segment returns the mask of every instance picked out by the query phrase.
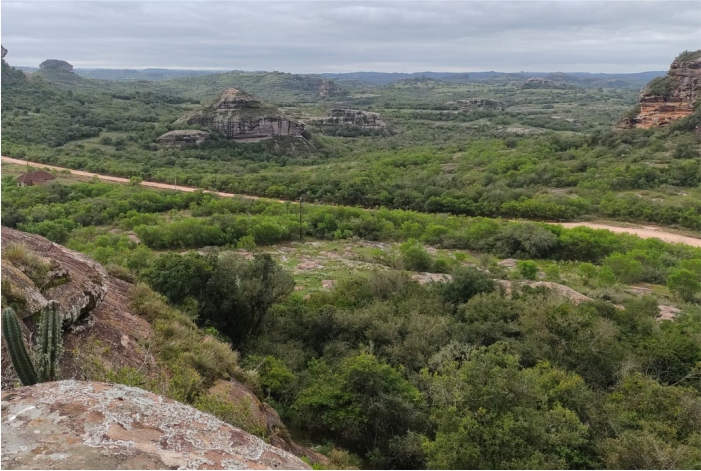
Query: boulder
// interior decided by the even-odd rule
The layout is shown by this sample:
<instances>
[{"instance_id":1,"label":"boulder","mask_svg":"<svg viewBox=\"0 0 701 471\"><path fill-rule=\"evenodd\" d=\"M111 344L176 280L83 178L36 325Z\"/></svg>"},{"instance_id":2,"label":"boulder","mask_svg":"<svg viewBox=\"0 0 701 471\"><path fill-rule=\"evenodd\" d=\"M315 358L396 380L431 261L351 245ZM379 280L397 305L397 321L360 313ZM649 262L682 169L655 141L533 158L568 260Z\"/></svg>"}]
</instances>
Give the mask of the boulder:
<instances>
[{"instance_id":1,"label":"boulder","mask_svg":"<svg viewBox=\"0 0 701 471\"><path fill-rule=\"evenodd\" d=\"M329 464L328 458L308 448L294 442L291 438L287 429L275 409L266 403L262 402L249 390L242 384L234 380L227 381L218 380L208 393L218 397L229 403L246 406L249 420L253 422L256 427L267 431L267 435L270 439L270 444L300 457L305 456L312 464L319 463L325 465Z\"/></svg>"},{"instance_id":2,"label":"boulder","mask_svg":"<svg viewBox=\"0 0 701 471\"><path fill-rule=\"evenodd\" d=\"M311 469L303 461L288 452L267 444L262 440L207 414L180 403L134 387L96 382L60 381L16 389L2 393L2 469Z\"/></svg>"}]
</instances>

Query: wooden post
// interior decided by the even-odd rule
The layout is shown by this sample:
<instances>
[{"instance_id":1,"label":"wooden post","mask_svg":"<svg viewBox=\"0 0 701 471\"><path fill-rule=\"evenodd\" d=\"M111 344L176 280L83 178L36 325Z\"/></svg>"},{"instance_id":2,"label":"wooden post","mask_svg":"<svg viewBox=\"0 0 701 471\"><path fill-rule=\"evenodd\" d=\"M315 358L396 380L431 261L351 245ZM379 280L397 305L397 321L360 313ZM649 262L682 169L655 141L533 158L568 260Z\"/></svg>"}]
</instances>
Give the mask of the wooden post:
<instances>
[{"instance_id":1,"label":"wooden post","mask_svg":"<svg viewBox=\"0 0 701 471\"><path fill-rule=\"evenodd\" d=\"M301 195L299 202L299 237L301 243L303 239L302 228L302 202L303 198Z\"/></svg>"}]
</instances>

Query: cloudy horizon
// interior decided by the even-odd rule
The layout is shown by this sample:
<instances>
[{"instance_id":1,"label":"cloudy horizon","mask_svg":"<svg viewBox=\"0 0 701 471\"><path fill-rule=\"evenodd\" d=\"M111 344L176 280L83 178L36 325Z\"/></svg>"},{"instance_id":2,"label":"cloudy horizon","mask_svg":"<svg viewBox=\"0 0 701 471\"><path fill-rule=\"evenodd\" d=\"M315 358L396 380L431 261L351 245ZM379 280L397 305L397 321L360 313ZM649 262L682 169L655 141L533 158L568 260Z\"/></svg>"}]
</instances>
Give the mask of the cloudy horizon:
<instances>
[{"instance_id":1,"label":"cloudy horizon","mask_svg":"<svg viewBox=\"0 0 701 471\"><path fill-rule=\"evenodd\" d=\"M701 1L521 1L507 2L465 1L334 1L283 1L69 1L3 0L2 5L2 43L9 51L6 61L15 66L36 66L46 59L64 59L78 68L102 68L125 69L162 68L217 70L273 70L296 73L391 72L472 72L493 70L502 72L541 71L627 73L667 69L672 59L683 50L701 49Z\"/></svg>"}]
</instances>

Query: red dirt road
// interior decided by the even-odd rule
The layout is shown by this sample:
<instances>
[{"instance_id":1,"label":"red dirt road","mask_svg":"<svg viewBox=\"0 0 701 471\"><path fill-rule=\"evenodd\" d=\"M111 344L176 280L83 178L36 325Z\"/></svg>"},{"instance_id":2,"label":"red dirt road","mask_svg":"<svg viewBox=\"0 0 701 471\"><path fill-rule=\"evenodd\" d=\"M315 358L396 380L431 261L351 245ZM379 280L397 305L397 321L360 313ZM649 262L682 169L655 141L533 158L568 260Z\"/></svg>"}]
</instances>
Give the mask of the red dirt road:
<instances>
[{"instance_id":1,"label":"red dirt road","mask_svg":"<svg viewBox=\"0 0 701 471\"><path fill-rule=\"evenodd\" d=\"M613 225L584 222L572 222L568 223L560 223L563 227L570 228L583 226L595 229L606 229L616 233L628 233L637 235L642 238L658 238L663 241L671 243L681 243L696 247L701 247L701 238L682 235L667 231L663 228L652 226L629 227L611 226ZM109 182L124 183L129 183L129 179L98 174L48 165L30 162L31 166L59 171L67 171L74 175L93 177ZM168 189L187 192L198 191L199 188L147 181L143 181L140 185L153 188ZM247 195L204 190L208 193L216 194L223 197L238 197L252 199L257 199L284 203L287 200L280 200ZM2 162L25 165L27 161L3 156Z\"/></svg>"}]
</instances>

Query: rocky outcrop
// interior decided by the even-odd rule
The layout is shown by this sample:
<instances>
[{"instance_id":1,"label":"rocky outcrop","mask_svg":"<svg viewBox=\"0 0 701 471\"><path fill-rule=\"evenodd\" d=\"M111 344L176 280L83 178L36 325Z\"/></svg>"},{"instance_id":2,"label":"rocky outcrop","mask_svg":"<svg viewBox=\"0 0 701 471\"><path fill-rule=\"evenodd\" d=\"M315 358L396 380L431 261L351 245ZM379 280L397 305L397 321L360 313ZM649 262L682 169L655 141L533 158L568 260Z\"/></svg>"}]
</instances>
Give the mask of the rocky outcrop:
<instances>
[{"instance_id":1,"label":"rocky outcrop","mask_svg":"<svg viewBox=\"0 0 701 471\"><path fill-rule=\"evenodd\" d=\"M78 358L89 346L91 338L98 339L101 346L99 358L107 368L133 367L140 368L147 374L155 367L155 362L141 344L154 334L148 322L135 314L129 307L127 292L133 285L109 275L104 267L87 256L53 243L43 237L3 227L1 235L3 251L13 245L22 246L28 256L34 258L32 265L44 265L41 280L18 260L9 260L3 252L2 269L2 292L5 303L13 307L22 319L27 341L36 327L33 318L51 300L56 300L64 320L64 341L65 353L61 359L61 370L68 374L80 376L82 366ZM17 381L3 343L2 368L2 389L11 388Z\"/></svg>"},{"instance_id":2,"label":"rocky outcrop","mask_svg":"<svg viewBox=\"0 0 701 471\"><path fill-rule=\"evenodd\" d=\"M305 128L304 124L288 119L280 114L277 109L263 104L253 96L234 88L230 88L223 93L218 101L209 106L203 107L179 119L175 124L197 125L213 129L228 138L243 141L258 141L280 136L302 137Z\"/></svg>"},{"instance_id":3,"label":"rocky outcrop","mask_svg":"<svg viewBox=\"0 0 701 471\"><path fill-rule=\"evenodd\" d=\"M69 63L63 60L49 59L41 63L39 67L43 70L55 70L69 72L73 72L73 66Z\"/></svg>"},{"instance_id":4,"label":"rocky outcrop","mask_svg":"<svg viewBox=\"0 0 701 471\"><path fill-rule=\"evenodd\" d=\"M350 125L359 127L363 129L382 129L386 128L386 124L382 119L380 113L369 112L360 110L346 109L333 109L328 117L316 120L313 124L320 126L337 126Z\"/></svg>"},{"instance_id":5,"label":"rocky outcrop","mask_svg":"<svg viewBox=\"0 0 701 471\"><path fill-rule=\"evenodd\" d=\"M178 146L197 145L205 142L210 139L210 134L207 132L199 130L173 130L175 131L170 131L158 137L157 140L164 145L173 146Z\"/></svg>"},{"instance_id":6,"label":"rocky outcrop","mask_svg":"<svg viewBox=\"0 0 701 471\"><path fill-rule=\"evenodd\" d=\"M684 53L672 63L666 76L653 79L641 92L639 98L640 108L637 113L626 117L618 124L618 129L641 128L646 129L666 125L677 120L684 118L692 113L696 103L701 95L701 50L697 51Z\"/></svg>"},{"instance_id":7,"label":"rocky outcrop","mask_svg":"<svg viewBox=\"0 0 701 471\"><path fill-rule=\"evenodd\" d=\"M6 55L7 55L8 51L4 46L0 45L1 57L3 60Z\"/></svg>"},{"instance_id":8,"label":"rocky outcrop","mask_svg":"<svg viewBox=\"0 0 701 471\"><path fill-rule=\"evenodd\" d=\"M313 464L319 463L325 465L329 464L328 458L294 442L291 438L287 429L274 408L258 399L255 395L242 384L234 380L226 381L220 380L209 390L210 394L230 403L238 404L247 408L247 415L257 429L266 430L271 445L289 452L297 456L304 456Z\"/></svg>"},{"instance_id":9,"label":"rocky outcrop","mask_svg":"<svg viewBox=\"0 0 701 471\"><path fill-rule=\"evenodd\" d=\"M475 110L479 109L504 111L506 107L505 103L503 101L490 99L466 99L464 100L458 100L455 102L461 109L469 111L470 110Z\"/></svg>"},{"instance_id":10,"label":"rocky outcrop","mask_svg":"<svg viewBox=\"0 0 701 471\"><path fill-rule=\"evenodd\" d=\"M321 97L326 97L334 95L339 91L334 81L326 80L321 80L318 86L318 95Z\"/></svg>"},{"instance_id":11,"label":"rocky outcrop","mask_svg":"<svg viewBox=\"0 0 701 471\"><path fill-rule=\"evenodd\" d=\"M2 393L2 469L310 469L308 465L292 454L274 447L257 438L210 415L202 413L193 408L134 387L94 382L60 381L16 389Z\"/></svg>"},{"instance_id":12,"label":"rocky outcrop","mask_svg":"<svg viewBox=\"0 0 701 471\"><path fill-rule=\"evenodd\" d=\"M564 89L571 88L574 86L564 83L560 83L553 80L548 79L539 77L534 77L526 80L522 85L522 89Z\"/></svg>"}]
</instances>

